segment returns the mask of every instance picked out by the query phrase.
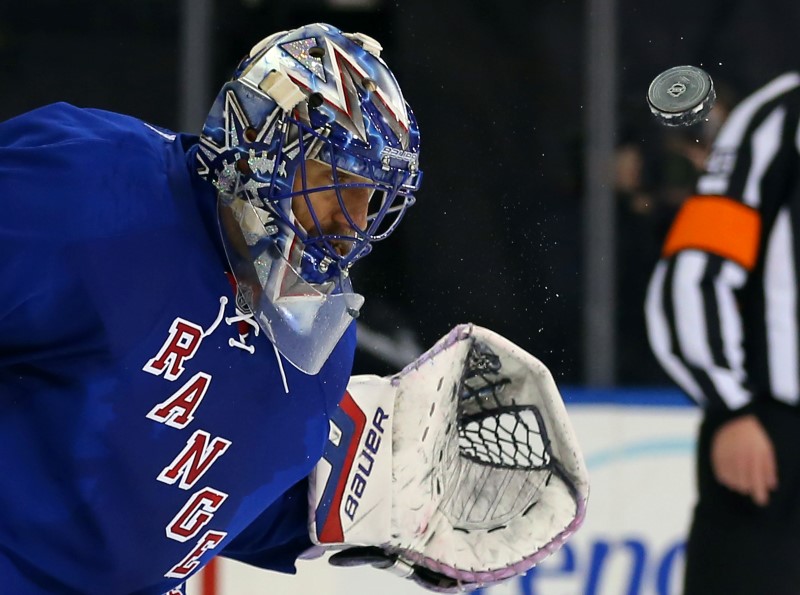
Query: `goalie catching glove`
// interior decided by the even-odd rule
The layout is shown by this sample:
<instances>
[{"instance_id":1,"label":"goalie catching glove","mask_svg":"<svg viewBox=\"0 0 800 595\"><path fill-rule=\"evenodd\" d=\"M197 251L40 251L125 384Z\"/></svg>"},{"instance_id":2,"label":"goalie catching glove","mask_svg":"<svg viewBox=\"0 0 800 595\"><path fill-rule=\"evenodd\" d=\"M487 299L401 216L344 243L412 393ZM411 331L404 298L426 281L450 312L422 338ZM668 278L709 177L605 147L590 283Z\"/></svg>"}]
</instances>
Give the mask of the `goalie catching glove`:
<instances>
[{"instance_id":1,"label":"goalie catching glove","mask_svg":"<svg viewBox=\"0 0 800 595\"><path fill-rule=\"evenodd\" d=\"M310 535L315 544L341 550L328 560L336 565L370 564L410 578L428 589L440 592L468 591L522 574L559 548L583 521L588 495L587 472L562 401L551 374L540 361L497 334L475 325L460 325L400 373L390 377L353 376L338 410L331 417L330 437L323 456L310 477Z\"/></svg>"}]
</instances>

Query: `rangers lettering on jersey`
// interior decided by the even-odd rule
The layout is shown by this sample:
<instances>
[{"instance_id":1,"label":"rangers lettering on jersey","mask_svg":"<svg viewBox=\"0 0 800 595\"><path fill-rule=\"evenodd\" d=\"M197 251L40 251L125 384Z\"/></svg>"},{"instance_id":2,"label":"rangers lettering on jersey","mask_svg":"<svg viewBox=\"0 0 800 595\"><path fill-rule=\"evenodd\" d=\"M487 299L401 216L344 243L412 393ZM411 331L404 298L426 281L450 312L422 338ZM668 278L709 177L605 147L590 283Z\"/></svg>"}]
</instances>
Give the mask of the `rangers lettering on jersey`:
<instances>
[{"instance_id":1,"label":"rangers lettering on jersey","mask_svg":"<svg viewBox=\"0 0 800 595\"><path fill-rule=\"evenodd\" d=\"M167 338L156 355L143 366L143 371L163 378L171 382L176 380L186 371L186 364L197 352L204 338L213 333L223 319L227 298L221 297L218 317L208 330L179 316L171 324ZM193 488L198 482L227 451L233 442L222 437L212 437L209 432L198 428L186 441L186 445L156 477L158 481L186 490ZM212 375L198 370L191 378L164 400L158 403L146 414L146 418L182 431L195 419L195 415L211 385ZM195 538L212 519L229 495L208 485L191 495L184 505L165 528L167 538L183 543ZM183 559L164 574L169 578L185 578L199 566L201 557L209 550L215 548L228 534L223 531L207 530ZM242 343L247 335L240 335L240 341L228 344L244 348L250 353L255 351Z\"/></svg>"},{"instance_id":2,"label":"rangers lettering on jersey","mask_svg":"<svg viewBox=\"0 0 800 595\"><path fill-rule=\"evenodd\" d=\"M194 419L194 413L201 403L211 383L211 376L203 372L198 372L187 382L167 399L158 404L147 413L146 417L174 428L183 429Z\"/></svg>"},{"instance_id":3,"label":"rangers lettering on jersey","mask_svg":"<svg viewBox=\"0 0 800 595\"><path fill-rule=\"evenodd\" d=\"M165 574L166 577L173 578L186 578L199 564L199 560L207 550L215 548L219 543L227 534L226 532L212 531L211 530L206 532L200 540L198 540L197 545L184 559Z\"/></svg>"},{"instance_id":4,"label":"rangers lettering on jersey","mask_svg":"<svg viewBox=\"0 0 800 595\"><path fill-rule=\"evenodd\" d=\"M187 442L186 448L174 459L172 463L163 469L157 479L168 484L173 484L180 478L179 487L185 490L191 488L213 464L230 446L231 442L222 438L216 438L209 444L210 435L202 430L197 430Z\"/></svg>"},{"instance_id":5,"label":"rangers lettering on jersey","mask_svg":"<svg viewBox=\"0 0 800 595\"><path fill-rule=\"evenodd\" d=\"M201 327L181 318L176 318L171 325L168 338L157 355L146 363L143 370L155 375L163 375L166 380L175 381L184 371L183 363L194 356L201 343L204 333Z\"/></svg>"},{"instance_id":6,"label":"rangers lettering on jersey","mask_svg":"<svg viewBox=\"0 0 800 595\"><path fill-rule=\"evenodd\" d=\"M184 542L194 537L213 518L213 514L220 507L228 495L212 488L204 488L190 497L184 506L166 527L166 533L168 537L177 541Z\"/></svg>"}]
</instances>

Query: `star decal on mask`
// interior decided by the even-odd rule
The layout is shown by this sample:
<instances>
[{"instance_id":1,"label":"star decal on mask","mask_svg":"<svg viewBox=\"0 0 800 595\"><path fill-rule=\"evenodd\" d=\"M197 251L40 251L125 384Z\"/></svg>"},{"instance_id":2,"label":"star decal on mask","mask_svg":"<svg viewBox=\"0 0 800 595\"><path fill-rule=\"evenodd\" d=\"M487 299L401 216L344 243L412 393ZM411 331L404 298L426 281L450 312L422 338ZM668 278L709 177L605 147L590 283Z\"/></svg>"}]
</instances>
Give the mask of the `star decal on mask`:
<instances>
[{"instance_id":1,"label":"star decal on mask","mask_svg":"<svg viewBox=\"0 0 800 595\"><path fill-rule=\"evenodd\" d=\"M286 73L290 80L310 94L320 94L335 121L364 143L370 144L372 134L367 130L373 127L366 119L360 107L363 96L370 96L372 103L380 113L380 117L391 129L404 146L407 142L409 125L407 112L401 96L391 91L391 83L385 80L387 76L380 68L371 75L341 47L326 37L320 43L311 37L284 43L278 46L295 61L295 67L287 69ZM315 47L320 49L318 58L308 53Z\"/></svg>"},{"instance_id":2,"label":"star decal on mask","mask_svg":"<svg viewBox=\"0 0 800 595\"><path fill-rule=\"evenodd\" d=\"M279 47L285 51L301 65L315 76L325 82L326 82L325 70L322 61L321 56L311 56L310 51L314 48L319 47L315 39L312 37L297 40L281 44Z\"/></svg>"},{"instance_id":3,"label":"star decal on mask","mask_svg":"<svg viewBox=\"0 0 800 595\"><path fill-rule=\"evenodd\" d=\"M252 170L262 174L272 174L276 167L276 157L270 158L265 150L259 152L251 148L247 153L239 152L244 142L245 131L252 127L235 93L230 89L225 95L225 103L223 111L222 143L216 142L204 135L201 139L201 145L197 155L199 173L205 177L209 177L209 172L214 171L215 175L211 176L214 185L219 192L230 193L235 192L240 181L240 176L235 163L241 159L245 159ZM269 116L254 138L254 142L268 146L272 142L276 129L275 123L280 110L275 109ZM239 187L253 197L258 197L258 191L270 185L250 179L247 183ZM277 167L278 174L285 178L287 174L285 163L281 162Z\"/></svg>"}]
</instances>

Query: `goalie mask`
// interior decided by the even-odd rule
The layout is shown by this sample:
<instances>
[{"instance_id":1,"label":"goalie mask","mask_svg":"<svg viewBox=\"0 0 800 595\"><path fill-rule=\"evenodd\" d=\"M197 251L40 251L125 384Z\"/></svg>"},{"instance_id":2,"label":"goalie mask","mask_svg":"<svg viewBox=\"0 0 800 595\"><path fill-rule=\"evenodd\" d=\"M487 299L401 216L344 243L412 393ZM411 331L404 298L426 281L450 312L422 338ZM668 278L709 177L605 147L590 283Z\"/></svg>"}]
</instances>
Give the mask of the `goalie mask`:
<instances>
[{"instance_id":1,"label":"goalie mask","mask_svg":"<svg viewBox=\"0 0 800 595\"><path fill-rule=\"evenodd\" d=\"M259 42L238 66L231 81L223 86L204 125L198 156L198 173L217 188L219 219L226 251L240 294L273 344L289 361L306 373L317 373L359 310L365 299L353 292L348 273L352 264L370 252L373 242L386 238L397 226L407 208L412 205L422 176L418 168L419 134L416 122L392 73L379 56L381 45L364 34L346 34L329 25L317 24L273 35Z\"/></svg>"}]
</instances>

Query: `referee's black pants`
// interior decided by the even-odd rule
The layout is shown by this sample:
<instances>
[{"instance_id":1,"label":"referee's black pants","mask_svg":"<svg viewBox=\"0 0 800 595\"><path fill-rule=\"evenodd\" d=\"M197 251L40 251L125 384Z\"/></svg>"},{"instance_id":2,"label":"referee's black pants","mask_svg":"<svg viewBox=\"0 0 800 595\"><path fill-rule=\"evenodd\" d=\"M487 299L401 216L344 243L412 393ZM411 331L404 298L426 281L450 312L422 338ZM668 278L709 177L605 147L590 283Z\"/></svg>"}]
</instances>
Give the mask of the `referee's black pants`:
<instances>
[{"instance_id":1,"label":"referee's black pants","mask_svg":"<svg viewBox=\"0 0 800 595\"><path fill-rule=\"evenodd\" d=\"M763 508L755 505L749 497L742 496L719 484L713 476L710 461L710 440L720 421L709 415L701 425L697 456L697 469L699 494L687 545L684 595L800 595L800 411L773 401L756 406L756 412L773 442L777 456L779 488L771 494L769 505Z\"/></svg>"}]
</instances>

